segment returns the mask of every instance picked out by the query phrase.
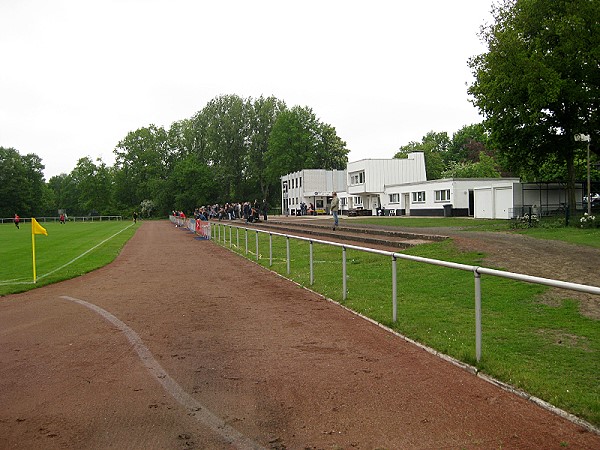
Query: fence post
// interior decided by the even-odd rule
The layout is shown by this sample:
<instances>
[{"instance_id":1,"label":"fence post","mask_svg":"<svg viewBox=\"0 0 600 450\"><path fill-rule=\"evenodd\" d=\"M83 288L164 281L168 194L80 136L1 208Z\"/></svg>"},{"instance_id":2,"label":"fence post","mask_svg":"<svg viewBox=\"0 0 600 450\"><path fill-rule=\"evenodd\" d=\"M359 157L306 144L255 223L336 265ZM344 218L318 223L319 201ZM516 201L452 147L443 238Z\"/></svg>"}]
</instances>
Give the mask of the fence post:
<instances>
[{"instance_id":1,"label":"fence post","mask_svg":"<svg viewBox=\"0 0 600 450\"><path fill-rule=\"evenodd\" d=\"M314 280L313 261L313 242L311 239L309 247L310 259L310 285L312 285L314 284Z\"/></svg>"},{"instance_id":2,"label":"fence post","mask_svg":"<svg viewBox=\"0 0 600 450\"><path fill-rule=\"evenodd\" d=\"M249 229L245 228L245 253L247 256L248 252L248 230Z\"/></svg>"},{"instance_id":3,"label":"fence post","mask_svg":"<svg viewBox=\"0 0 600 450\"><path fill-rule=\"evenodd\" d=\"M397 322L397 259L395 255L392 255L392 291L393 313L393 322Z\"/></svg>"},{"instance_id":4,"label":"fence post","mask_svg":"<svg viewBox=\"0 0 600 450\"><path fill-rule=\"evenodd\" d=\"M259 259L259 232L260 231L256 230L256 261L260 260Z\"/></svg>"},{"instance_id":5,"label":"fence post","mask_svg":"<svg viewBox=\"0 0 600 450\"><path fill-rule=\"evenodd\" d=\"M237 250L238 252L240 247L239 240L239 227L236 227L236 238L237 246Z\"/></svg>"},{"instance_id":6,"label":"fence post","mask_svg":"<svg viewBox=\"0 0 600 450\"><path fill-rule=\"evenodd\" d=\"M289 276L290 272L290 240L289 236L286 236L286 244L287 262L287 273Z\"/></svg>"},{"instance_id":7,"label":"fence post","mask_svg":"<svg viewBox=\"0 0 600 450\"><path fill-rule=\"evenodd\" d=\"M475 268L474 273L475 297L475 303L476 337L476 359L478 363L481 358L482 331L481 322L481 276Z\"/></svg>"},{"instance_id":8,"label":"fence post","mask_svg":"<svg viewBox=\"0 0 600 450\"><path fill-rule=\"evenodd\" d=\"M271 267L273 263L272 259L273 260L272 241L272 233L269 233L269 264Z\"/></svg>"},{"instance_id":9,"label":"fence post","mask_svg":"<svg viewBox=\"0 0 600 450\"><path fill-rule=\"evenodd\" d=\"M342 273L343 281L343 297L342 295L343 300L347 300L347 283L346 256L346 248L344 245L342 248L342 269L343 275Z\"/></svg>"},{"instance_id":10,"label":"fence post","mask_svg":"<svg viewBox=\"0 0 600 450\"><path fill-rule=\"evenodd\" d=\"M230 224L229 229L229 240L230 248L232 248L232 227Z\"/></svg>"}]
</instances>

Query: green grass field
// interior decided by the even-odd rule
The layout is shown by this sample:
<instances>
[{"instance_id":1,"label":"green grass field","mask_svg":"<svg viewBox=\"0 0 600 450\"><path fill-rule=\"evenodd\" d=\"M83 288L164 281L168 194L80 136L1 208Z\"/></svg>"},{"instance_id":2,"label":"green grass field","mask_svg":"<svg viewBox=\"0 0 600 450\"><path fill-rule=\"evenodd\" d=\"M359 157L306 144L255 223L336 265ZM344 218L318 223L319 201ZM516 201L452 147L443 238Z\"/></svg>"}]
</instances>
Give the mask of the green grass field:
<instances>
[{"instance_id":1,"label":"green grass field","mask_svg":"<svg viewBox=\"0 0 600 450\"><path fill-rule=\"evenodd\" d=\"M33 284L33 271L31 223L22 223L18 231L12 223L0 224L0 252L2 263L0 267L0 295L21 292L81 275L103 266L113 261L129 238L133 235L139 225L132 226L130 221L104 221L100 222L70 222L62 226L57 222L40 223L48 231L48 235L35 235L37 284Z\"/></svg>"},{"instance_id":2,"label":"green grass field","mask_svg":"<svg viewBox=\"0 0 600 450\"><path fill-rule=\"evenodd\" d=\"M475 335L474 278L472 273L425 264L398 260L397 265L398 293L398 322L392 322L391 258L347 249L347 300L342 298L342 260L340 248L319 244L313 245L315 283L310 286L309 243L290 239L290 275L287 274L287 255L285 238L273 236L273 265L269 267L269 235L259 233L259 264L277 272L393 329L408 337L478 368L482 371L568 411L600 427L600 384L597 377L600 364L600 327L598 321L581 316L575 301L565 298L559 306L548 306L538 299L547 287L482 275L482 360L477 364L475 356ZM472 265L480 265L484 255L477 253L462 253L457 250L450 239L443 242L418 246L404 253ZM245 246L245 231L239 230L239 248L236 233L233 229L232 250L256 261L256 232L248 234L248 255ZM230 247L228 230L224 247Z\"/></svg>"}]
</instances>

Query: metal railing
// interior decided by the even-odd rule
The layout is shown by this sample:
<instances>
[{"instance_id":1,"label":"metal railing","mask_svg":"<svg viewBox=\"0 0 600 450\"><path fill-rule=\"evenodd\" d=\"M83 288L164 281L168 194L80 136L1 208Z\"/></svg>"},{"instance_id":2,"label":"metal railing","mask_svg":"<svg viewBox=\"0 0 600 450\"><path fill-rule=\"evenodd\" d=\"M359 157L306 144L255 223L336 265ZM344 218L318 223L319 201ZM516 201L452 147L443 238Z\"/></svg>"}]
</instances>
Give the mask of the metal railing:
<instances>
[{"instance_id":1,"label":"metal railing","mask_svg":"<svg viewBox=\"0 0 600 450\"><path fill-rule=\"evenodd\" d=\"M122 220L122 215L104 215L102 216L68 216L67 221L103 221L118 220ZM35 217L38 222L60 222L60 216L43 216L41 217ZM0 223L13 223L14 218L0 218ZM31 222L31 218L20 218L20 223Z\"/></svg>"},{"instance_id":2,"label":"metal railing","mask_svg":"<svg viewBox=\"0 0 600 450\"><path fill-rule=\"evenodd\" d=\"M327 241L252 228L256 235L256 260L259 261L259 233L269 234L269 266L273 265L273 235L286 238L286 265L287 275L291 273L290 262L290 239L309 242L310 285L314 284L313 244L320 244L342 248L342 299L347 300L347 261L346 250L351 249L386 256L391 259L392 282L392 319L396 323L398 310L397 299L397 273L396 264L399 259L456 269L473 273L474 279L476 359L478 363L481 359L482 347L481 275L488 275L536 284L593 294L600 295L600 287L586 285L509 272L477 266L463 264L381 250ZM248 234L249 228L226 224L216 223L211 223L211 237L224 245L227 245L227 237L226 228L229 228L229 246L232 247L232 228L236 229L237 248L239 248L239 229L245 230L245 251L248 255Z\"/></svg>"}]
</instances>

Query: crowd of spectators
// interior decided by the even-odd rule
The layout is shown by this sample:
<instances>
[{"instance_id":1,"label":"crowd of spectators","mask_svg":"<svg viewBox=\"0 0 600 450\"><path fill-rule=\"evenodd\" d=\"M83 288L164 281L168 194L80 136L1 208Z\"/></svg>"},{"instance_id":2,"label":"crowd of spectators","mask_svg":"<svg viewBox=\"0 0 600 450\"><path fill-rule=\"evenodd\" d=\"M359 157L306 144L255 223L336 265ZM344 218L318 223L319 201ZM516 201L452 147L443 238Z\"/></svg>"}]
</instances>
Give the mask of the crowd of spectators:
<instances>
[{"instance_id":1,"label":"crowd of spectators","mask_svg":"<svg viewBox=\"0 0 600 450\"><path fill-rule=\"evenodd\" d=\"M268 205L265 199L260 203L256 199L253 203L246 201L247 202L226 203L222 205L217 204L195 208L193 214L194 218L205 221L212 220L244 220L248 223L260 221L262 215L262 220L267 221L268 215ZM181 211L174 211L173 214L177 217L183 217L185 220L185 214Z\"/></svg>"}]
</instances>

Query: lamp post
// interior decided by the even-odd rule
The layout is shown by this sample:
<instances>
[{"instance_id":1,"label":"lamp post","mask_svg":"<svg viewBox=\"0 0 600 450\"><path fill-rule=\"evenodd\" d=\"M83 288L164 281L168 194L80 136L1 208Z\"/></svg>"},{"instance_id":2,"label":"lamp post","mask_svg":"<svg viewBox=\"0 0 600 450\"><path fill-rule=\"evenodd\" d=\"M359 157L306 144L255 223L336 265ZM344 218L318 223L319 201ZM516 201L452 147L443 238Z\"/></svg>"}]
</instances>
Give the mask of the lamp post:
<instances>
[{"instance_id":1,"label":"lamp post","mask_svg":"<svg viewBox=\"0 0 600 450\"><path fill-rule=\"evenodd\" d=\"M590 147L591 135L584 135L580 134L575 136L575 141L582 141L587 142L587 211L588 215L591 215L592 198L591 197L591 183L590 160Z\"/></svg>"}]
</instances>

